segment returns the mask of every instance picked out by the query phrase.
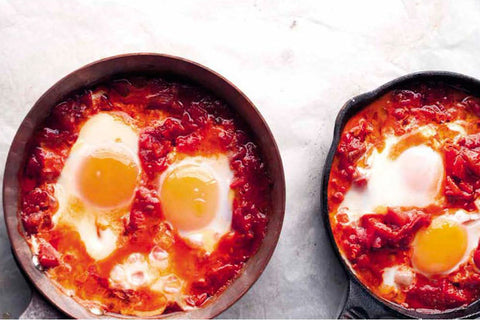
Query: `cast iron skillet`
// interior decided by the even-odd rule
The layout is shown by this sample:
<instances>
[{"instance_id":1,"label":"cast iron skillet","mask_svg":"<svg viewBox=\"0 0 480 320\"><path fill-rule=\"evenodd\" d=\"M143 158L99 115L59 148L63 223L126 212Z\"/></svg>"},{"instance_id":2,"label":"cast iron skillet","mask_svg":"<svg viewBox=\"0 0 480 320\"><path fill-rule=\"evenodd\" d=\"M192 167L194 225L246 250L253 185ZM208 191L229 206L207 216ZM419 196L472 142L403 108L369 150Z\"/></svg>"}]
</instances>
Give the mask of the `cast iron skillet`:
<instances>
[{"instance_id":1,"label":"cast iron skillet","mask_svg":"<svg viewBox=\"0 0 480 320\"><path fill-rule=\"evenodd\" d=\"M338 316L342 318L394 318L403 317L426 318L472 318L480 315L480 303L479 299L468 306L435 313L424 311L407 309L376 296L360 282L347 265L340 253L332 233L328 211L328 201L327 197L328 185L332 162L344 127L348 120L354 115L372 102L391 90L405 88L414 83L439 82L456 87L476 95L480 95L480 81L462 74L440 71L426 71L406 75L385 84L373 91L359 95L346 102L339 112L335 124L333 141L327 156L323 172L321 200L323 217L333 246L338 258L341 262L348 275L349 285L345 300Z\"/></svg>"},{"instance_id":2,"label":"cast iron skillet","mask_svg":"<svg viewBox=\"0 0 480 320\"><path fill-rule=\"evenodd\" d=\"M3 184L3 203L5 220L14 255L18 264L40 294L34 290L31 303L23 317L33 317L36 307L48 308L49 304L42 300L42 296L59 310L74 318L101 318L112 317L131 318L114 314L97 314L90 312L68 296L60 292L42 272L35 268L32 262L32 254L21 232L17 211L19 196L18 173L24 157L25 146L35 128L48 114L50 109L73 92L85 87L89 87L114 77L131 74L166 75L178 77L197 84L207 89L228 103L240 116L249 127L262 152L267 169L273 182L272 197L272 210L267 228L267 233L258 251L246 264L239 277L221 294L215 297L204 307L190 311L173 313L162 316L161 318L212 318L224 311L242 296L260 276L272 255L280 234L285 210L285 184L283 168L279 152L273 136L263 118L250 100L234 85L218 74L196 63L180 58L166 55L146 53L136 53L116 56L97 61L69 74L54 85L41 96L24 119L13 140L7 159ZM55 309L50 308L50 312L46 311L42 317L56 317Z\"/></svg>"}]
</instances>

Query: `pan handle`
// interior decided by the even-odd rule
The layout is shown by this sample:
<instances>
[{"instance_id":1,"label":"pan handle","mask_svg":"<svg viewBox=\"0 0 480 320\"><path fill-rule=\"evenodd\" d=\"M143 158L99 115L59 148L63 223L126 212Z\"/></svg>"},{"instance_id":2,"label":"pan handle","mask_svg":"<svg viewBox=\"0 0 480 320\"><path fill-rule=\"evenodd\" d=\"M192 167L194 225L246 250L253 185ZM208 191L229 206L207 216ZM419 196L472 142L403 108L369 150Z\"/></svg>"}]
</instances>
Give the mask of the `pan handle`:
<instances>
[{"instance_id":1,"label":"pan handle","mask_svg":"<svg viewBox=\"0 0 480 320\"><path fill-rule=\"evenodd\" d=\"M23 312L19 317L19 319L64 319L65 315L59 311L46 300L45 299L32 284L21 267L14 252L12 247L12 253L15 262L19 270L20 270L28 284L31 290L31 298L29 304Z\"/></svg>"},{"instance_id":2,"label":"pan handle","mask_svg":"<svg viewBox=\"0 0 480 320\"><path fill-rule=\"evenodd\" d=\"M341 319L363 319L398 318L404 318L404 316L387 307L382 305L379 301L375 300L371 295L354 280L350 279L349 282L346 299L345 303L338 317Z\"/></svg>"},{"instance_id":3,"label":"pan handle","mask_svg":"<svg viewBox=\"0 0 480 320\"><path fill-rule=\"evenodd\" d=\"M19 317L19 319L61 319L65 318L65 315L61 313L41 296L36 289L30 286L32 290L30 302L27 307L24 311Z\"/></svg>"}]
</instances>

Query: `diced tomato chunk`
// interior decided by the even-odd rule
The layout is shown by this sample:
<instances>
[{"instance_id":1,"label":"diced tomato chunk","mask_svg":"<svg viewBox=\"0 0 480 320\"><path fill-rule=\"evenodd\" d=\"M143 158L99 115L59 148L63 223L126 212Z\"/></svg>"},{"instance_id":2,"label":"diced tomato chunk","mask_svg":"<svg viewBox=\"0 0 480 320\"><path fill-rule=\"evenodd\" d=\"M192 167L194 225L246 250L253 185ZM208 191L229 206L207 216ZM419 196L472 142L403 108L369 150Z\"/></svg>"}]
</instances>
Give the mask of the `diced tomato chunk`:
<instances>
[{"instance_id":1,"label":"diced tomato chunk","mask_svg":"<svg viewBox=\"0 0 480 320\"><path fill-rule=\"evenodd\" d=\"M39 246L38 258L40 263L42 267L47 268L53 268L59 265L59 254L48 242L42 241Z\"/></svg>"}]
</instances>

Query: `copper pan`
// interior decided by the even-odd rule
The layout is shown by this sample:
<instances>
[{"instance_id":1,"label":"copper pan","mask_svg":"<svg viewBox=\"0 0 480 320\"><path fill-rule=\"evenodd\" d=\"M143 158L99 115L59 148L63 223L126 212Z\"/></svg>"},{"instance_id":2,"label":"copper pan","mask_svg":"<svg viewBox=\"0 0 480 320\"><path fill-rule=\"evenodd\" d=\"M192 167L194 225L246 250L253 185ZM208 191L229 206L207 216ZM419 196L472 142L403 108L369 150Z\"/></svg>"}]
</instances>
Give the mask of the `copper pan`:
<instances>
[{"instance_id":1,"label":"copper pan","mask_svg":"<svg viewBox=\"0 0 480 320\"><path fill-rule=\"evenodd\" d=\"M276 246L281 230L285 207L285 184L283 168L278 148L273 136L264 119L250 100L233 84L212 70L193 62L180 58L162 54L144 53L120 55L103 59L76 70L59 81L44 93L34 105L21 124L13 140L8 154L3 181L3 199L4 215L8 233L15 257L21 269L41 295L34 294L28 310L39 304L49 305L38 299L45 298L55 307L67 315L76 318L100 318L111 317L132 318L113 314L94 314L56 288L43 272L35 268L32 262L32 254L28 245L21 233L17 209L19 196L18 173L24 157L25 147L35 128L48 114L51 108L76 90L94 85L114 77L133 73L137 74L162 75L167 74L177 76L204 87L226 101L240 116L250 128L263 154L266 165L273 182L272 196L273 202L273 209L271 213L266 236L258 251L246 264L239 277L221 294L211 299L204 307L189 311L173 313L161 316L161 318L212 318L224 311L239 299L258 279L265 268Z\"/></svg>"}]
</instances>

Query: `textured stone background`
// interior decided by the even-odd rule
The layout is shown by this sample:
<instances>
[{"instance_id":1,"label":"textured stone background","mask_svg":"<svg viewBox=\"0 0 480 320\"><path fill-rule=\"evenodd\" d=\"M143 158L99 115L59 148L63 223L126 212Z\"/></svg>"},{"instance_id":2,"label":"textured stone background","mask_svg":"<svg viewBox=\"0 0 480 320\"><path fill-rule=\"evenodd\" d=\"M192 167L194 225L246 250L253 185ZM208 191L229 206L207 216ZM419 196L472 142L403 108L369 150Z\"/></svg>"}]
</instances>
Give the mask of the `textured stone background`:
<instances>
[{"instance_id":1,"label":"textured stone background","mask_svg":"<svg viewBox=\"0 0 480 320\"><path fill-rule=\"evenodd\" d=\"M221 0L199 1L150 1L60 0L12 1L0 0L0 160L2 172L9 145L19 124L36 99L58 79L89 62L112 55L131 52L158 52L182 56L204 64L227 77L249 96L263 114L278 142L284 162L287 182L287 208L283 232L274 256L261 278L243 298L221 316L229 318L332 317L336 314L346 287L345 276L331 250L320 215L320 179L322 167L331 139L336 113L347 99L407 73L422 70L449 70L480 77L480 23L480 1L342 1ZM4 225L0 221L0 316L18 316L29 302L30 290L13 262Z\"/></svg>"}]
</instances>

